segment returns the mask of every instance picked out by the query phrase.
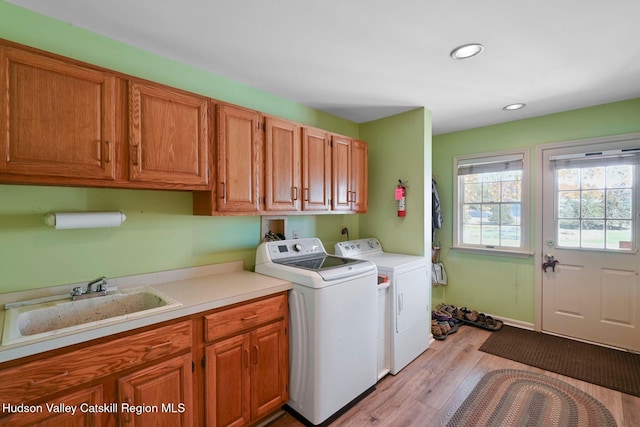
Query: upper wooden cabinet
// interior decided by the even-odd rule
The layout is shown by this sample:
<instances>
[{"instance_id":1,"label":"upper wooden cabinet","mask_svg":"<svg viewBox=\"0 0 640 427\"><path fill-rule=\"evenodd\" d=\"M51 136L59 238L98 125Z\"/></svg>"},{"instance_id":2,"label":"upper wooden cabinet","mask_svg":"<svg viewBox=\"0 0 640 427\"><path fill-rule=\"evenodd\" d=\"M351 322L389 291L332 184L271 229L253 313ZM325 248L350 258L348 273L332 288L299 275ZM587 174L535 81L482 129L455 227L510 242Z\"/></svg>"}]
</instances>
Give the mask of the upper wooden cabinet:
<instances>
[{"instance_id":1,"label":"upper wooden cabinet","mask_svg":"<svg viewBox=\"0 0 640 427\"><path fill-rule=\"evenodd\" d=\"M332 209L342 211L351 211L352 188L351 173L352 166L351 162L352 150L351 152L352 140L349 138L334 135L332 138L332 173L333 177L332 196Z\"/></svg>"},{"instance_id":2,"label":"upper wooden cabinet","mask_svg":"<svg viewBox=\"0 0 640 427\"><path fill-rule=\"evenodd\" d=\"M0 183L184 190L194 190L193 213L204 215L236 215L367 212L367 144L362 142L230 104L140 79L0 39Z\"/></svg>"},{"instance_id":3,"label":"upper wooden cabinet","mask_svg":"<svg viewBox=\"0 0 640 427\"><path fill-rule=\"evenodd\" d=\"M368 205L368 145L364 142L340 136L334 135L332 138L332 155L333 160L332 169L333 178L332 199L332 209L338 211L349 211L363 213L367 211Z\"/></svg>"},{"instance_id":4,"label":"upper wooden cabinet","mask_svg":"<svg viewBox=\"0 0 640 427\"><path fill-rule=\"evenodd\" d=\"M352 205L352 210L358 213L365 213L368 209L368 144L362 141L357 140L353 140L352 145L352 158L351 169L352 191L351 195Z\"/></svg>"},{"instance_id":5,"label":"upper wooden cabinet","mask_svg":"<svg viewBox=\"0 0 640 427\"><path fill-rule=\"evenodd\" d=\"M197 189L208 186L208 152L209 142L208 119L208 98L170 89L164 86L132 81L129 86L129 179L133 181L146 182L155 182L187 188Z\"/></svg>"},{"instance_id":6,"label":"upper wooden cabinet","mask_svg":"<svg viewBox=\"0 0 640 427\"><path fill-rule=\"evenodd\" d=\"M268 116L265 119L265 151L264 166L265 188L265 210L274 211L296 211L300 210L301 187L300 182L300 163L301 149L300 128L299 124Z\"/></svg>"},{"instance_id":7,"label":"upper wooden cabinet","mask_svg":"<svg viewBox=\"0 0 640 427\"><path fill-rule=\"evenodd\" d=\"M259 133L260 127L259 114L255 111L225 104L217 104L217 151L216 166L217 183L215 196L217 200L217 210L223 212L257 213L260 209L259 198Z\"/></svg>"},{"instance_id":8,"label":"upper wooden cabinet","mask_svg":"<svg viewBox=\"0 0 640 427\"><path fill-rule=\"evenodd\" d=\"M331 207L331 141L328 133L323 130L305 127L302 132L302 209L305 211L329 211Z\"/></svg>"},{"instance_id":9,"label":"upper wooden cabinet","mask_svg":"<svg viewBox=\"0 0 640 427\"><path fill-rule=\"evenodd\" d=\"M0 104L2 110L0 114L0 173L35 176L47 176L73 178L81 185L85 179L114 180L116 175L115 147L116 141L116 78L109 74L33 53L9 47L0 47Z\"/></svg>"}]
</instances>

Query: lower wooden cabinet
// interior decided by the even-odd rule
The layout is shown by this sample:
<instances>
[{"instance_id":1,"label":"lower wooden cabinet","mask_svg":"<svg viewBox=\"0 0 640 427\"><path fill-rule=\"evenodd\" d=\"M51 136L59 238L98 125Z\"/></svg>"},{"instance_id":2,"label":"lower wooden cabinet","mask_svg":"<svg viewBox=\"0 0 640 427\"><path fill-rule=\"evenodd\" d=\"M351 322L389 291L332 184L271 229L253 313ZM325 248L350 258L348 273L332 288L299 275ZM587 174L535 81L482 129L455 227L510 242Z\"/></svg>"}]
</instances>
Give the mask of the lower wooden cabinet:
<instances>
[{"instance_id":1,"label":"lower wooden cabinet","mask_svg":"<svg viewBox=\"0 0 640 427\"><path fill-rule=\"evenodd\" d=\"M193 411L192 397L192 320L183 320L154 328L138 331L107 341L86 345L70 351L55 350L34 360L6 368L0 367L0 403L14 407L0 412L0 426L9 425L67 425L72 426L97 425L193 425L189 411ZM175 400L188 404L188 410L181 416L187 421L183 424L175 422L177 416L161 405ZM139 414L124 411L138 403L159 408L151 424L146 424L147 414ZM39 408L38 412L20 412L20 405ZM64 408L76 410L72 412L64 412ZM144 409L135 406L134 411Z\"/></svg>"},{"instance_id":2,"label":"lower wooden cabinet","mask_svg":"<svg viewBox=\"0 0 640 427\"><path fill-rule=\"evenodd\" d=\"M251 413L252 419L259 419L273 412L288 401L288 371L287 367L288 353L288 340L286 324L284 320L259 328L250 334L251 342Z\"/></svg>"},{"instance_id":3,"label":"lower wooden cabinet","mask_svg":"<svg viewBox=\"0 0 640 427\"><path fill-rule=\"evenodd\" d=\"M207 426L241 426L249 424L251 419L249 406L250 396L250 338L246 335L240 335L219 342L205 348L205 357L207 362L205 386L205 405Z\"/></svg>"},{"instance_id":4,"label":"lower wooden cabinet","mask_svg":"<svg viewBox=\"0 0 640 427\"><path fill-rule=\"evenodd\" d=\"M273 412L285 404L288 399L287 376L287 332L283 320L259 328L251 332L225 339L207 347L205 353L207 362L205 388L206 413L207 427L227 427L244 426Z\"/></svg>"},{"instance_id":5,"label":"lower wooden cabinet","mask_svg":"<svg viewBox=\"0 0 640 427\"><path fill-rule=\"evenodd\" d=\"M286 291L209 312L196 314L158 327L135 331L110 340L102 340L75 347L71 350L58 349L20 362L0 363L0 426L192 426L204 424L211 426L245 426L252 425L278 410L288 399L288 312ZM20 409L20 405L42 409L28 412Z\"/></svg>"},{"instance_id":6,"label":"lower wooden cabinet","mask_svg":"<svg viewBox=\"0 0 640 427\"><path fill-rule=\"evenodd\" d=\"M277 410L288 401L288 310L286 292L273 296L241 304L226 310L215 312L204 317L205 340L209 342L204 351L205 363L205 420L208 427L244 426L254 423Z\"/></svg>"},{"instance_id":7,"label":"lower wooden cabinet","mask_svg":"<svg viewBox=\"0 0 640 427\"><path fill-rule=\"evenodd\" d=\"M99 427L105 425L102 420L102 414L96 412L82 411L78 409L73 412L65 412L62 408L69 407L81 408L81 406L87 408L102 405L103 401L103 385L98 385L76 391L51 400L44 405L36 407L42 407L42 411L26 413L16 413L4 418L0 418L0 425L19 427L83 427L88 426Z\"/></svg>"},{"instance_id":8,"label":"lower wooden cabinet","mask_svg":"<svg viewBox=\"0 0 640 427\"><path fill-rule=\"evenodd\" d=\"M192 373L192 357L190 353L154 365L140 370L118 379L119 411L121 426L176 426L185 427L193 425L193 415L194 407Z\"/></svg>"}]
</instances>

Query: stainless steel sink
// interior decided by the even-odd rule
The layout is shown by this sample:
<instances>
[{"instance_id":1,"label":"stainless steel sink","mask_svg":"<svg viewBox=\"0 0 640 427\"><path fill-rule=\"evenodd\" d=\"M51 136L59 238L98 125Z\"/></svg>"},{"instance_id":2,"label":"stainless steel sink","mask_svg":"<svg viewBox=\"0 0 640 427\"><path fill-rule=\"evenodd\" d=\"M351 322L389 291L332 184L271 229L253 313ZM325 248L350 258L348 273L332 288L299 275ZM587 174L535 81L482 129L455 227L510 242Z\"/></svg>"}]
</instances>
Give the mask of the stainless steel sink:
<instances>
[{"instance_id":1,"label":"stainless steel sink","mask_svg":"<svg viewBox=\"0 0 640 427\"><path fill-rule=\"evenodd\" d=\"M37 303L23 302L5 310L4 327L2 338L2 346L36 339L62 333L106 324L150 314L170 309L182 304L161 293L149 287L120 290L111 290L104 296L73 301L69 298L62 297L58 300Z\"/></svg>"}]
</instances>

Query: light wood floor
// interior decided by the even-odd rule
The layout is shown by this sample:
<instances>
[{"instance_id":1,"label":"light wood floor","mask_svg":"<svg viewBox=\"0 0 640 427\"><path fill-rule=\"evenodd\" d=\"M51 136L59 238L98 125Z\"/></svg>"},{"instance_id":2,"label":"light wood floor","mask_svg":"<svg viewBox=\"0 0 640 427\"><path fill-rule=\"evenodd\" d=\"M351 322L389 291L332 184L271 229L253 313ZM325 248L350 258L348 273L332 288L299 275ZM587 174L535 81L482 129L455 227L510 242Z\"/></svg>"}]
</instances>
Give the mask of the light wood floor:
<instances>
[{"instance_id":1,"label":"light wood floor","mask_svg":"<svg viewBox=\"0 0 640 427\"><path fill-rule=\"evenodd\" d=\"M491 333L471 326L462 326L457 333L450 335L446 340L433 342L428 350L395 376L388 375L379 382L376 390L339 418L332 426L390 426L394 427L409 426L432 427L445 425L485 373L497 369L519 369L540 373L560 379L595 397L609 409L620 427L631 427L640 426L640 398L625 394L478 351L479 347ZM296 427L303 426L288 413L268 424L268 427Z\"/></svg>"}]
</instances>

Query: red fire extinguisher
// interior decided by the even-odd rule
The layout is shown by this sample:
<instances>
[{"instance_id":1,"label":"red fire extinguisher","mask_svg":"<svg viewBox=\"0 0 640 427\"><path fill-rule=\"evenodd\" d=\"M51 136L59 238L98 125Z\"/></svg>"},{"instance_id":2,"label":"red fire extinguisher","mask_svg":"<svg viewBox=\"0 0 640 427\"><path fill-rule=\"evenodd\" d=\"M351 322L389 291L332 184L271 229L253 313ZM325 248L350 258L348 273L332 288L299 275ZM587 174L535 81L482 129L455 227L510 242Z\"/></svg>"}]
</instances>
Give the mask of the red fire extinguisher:
<instances>
[{"instance_id":1,"label":"red fire extinguisher","mask_svg":"<svg viewBox=\"0 0 640 427\"><path fill-rule=\"evenodd\" d=\"M399 180L399 183L396 188L395 197L397 201L397 217L406 217L406 184Z\"/></svg>"}]
</instances>

